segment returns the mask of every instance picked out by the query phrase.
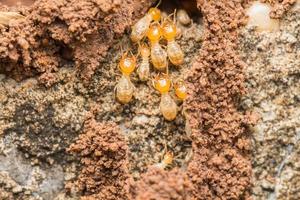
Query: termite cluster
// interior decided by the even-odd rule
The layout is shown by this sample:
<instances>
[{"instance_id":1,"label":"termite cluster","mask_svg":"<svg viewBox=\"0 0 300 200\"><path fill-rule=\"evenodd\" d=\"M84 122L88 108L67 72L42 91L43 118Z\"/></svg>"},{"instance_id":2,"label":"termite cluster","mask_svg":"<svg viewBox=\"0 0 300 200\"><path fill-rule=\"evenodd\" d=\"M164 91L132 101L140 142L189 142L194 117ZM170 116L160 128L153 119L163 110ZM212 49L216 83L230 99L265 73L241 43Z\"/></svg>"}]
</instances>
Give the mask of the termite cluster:
<instances>
[{"instance_id":1,"label":"termite cluster","mask_svg":"<svg viewBox=\"0 0 300 200\"><path fill-rule=\"evenodd\" d=\"M178 34L174 16L173 20L170 16L162 17L161 12L156 6L149 9L145 16L138 20L132 27L130 38L133 43L138 47L138 52L136 56L128 51L123 54L119 62L119 68L122 74L122 75L117 84L115 90L116 97L119 102L124 104L128 103L132 100L135 88L131 81L130 76L137 67L137 74L140 80L143 81L152 80L153 87L161 94L160 107L160 111L166 120L171 121L176 118L178 111L178 107L174 97L169 93L173 88L177 100L180 102L184 101L187 96L187 90L184 81L180 79L172 81L169 75L169 61L175 66L181 66L184 62L184 54L180 46L175 39ZM150 78L150 64L159 73L154 77ZM185 11L180 11L177 17L185 17L185 21L187 20L188 16ZM140 56L141 61L137 63L137 57ZM175 10L173 14L175 16Z\"/></svg>"}]
</instances>

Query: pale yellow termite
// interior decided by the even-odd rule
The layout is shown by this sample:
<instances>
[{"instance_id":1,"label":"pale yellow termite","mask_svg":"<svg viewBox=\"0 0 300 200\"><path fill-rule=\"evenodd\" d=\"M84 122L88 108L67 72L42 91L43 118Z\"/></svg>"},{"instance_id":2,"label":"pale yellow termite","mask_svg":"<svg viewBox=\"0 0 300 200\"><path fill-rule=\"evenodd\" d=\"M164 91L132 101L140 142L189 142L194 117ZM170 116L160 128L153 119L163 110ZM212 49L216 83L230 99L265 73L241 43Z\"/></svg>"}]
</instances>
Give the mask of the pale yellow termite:
<instances>
[{"instance_id":1,"label":"pale yellow termite","mask_svg":"<svg viewBox=\"0 0 300 200\"><path fill-rule=\"evenodd\" d=\"M171 63L177 66L183 64L184 60L184 54L182 50L178 44L175 40L176 34L176 27L175 23L168 19L165 19L162 25L162 34L167 41L167 53Z\"/></svg>"},{"instance_id":2,"label":"pale yellow termite","mask_svg":"<svg viewBox=\"0 0 300 200\"><path fill-rule=\"evenodd\" d=\"M138 21L137 22L137 23L132 26L132 30L131 35L130 37L133 42L137 42L139 41L146 35L149 28L151 22L154 21L159 21L161 17L161 13L159 9L156 7L152 7L154 8L150 8L147 14Z\"/></svg>"},{"instance_id":3,"label":"pale yellow termite","mask_svg":"<svg viewBox=\"0 0 300 200\"><path fill-rule=\"evenodd\" d=\"M154 24L151 24L149 30L147 34L147 36L150 42L151 48L151 55L150 53L152 63L155 68L159 70L165 70L167 66L168 62L167 61L167 54L165 50L163 49L159 43L159 39L160 40L162 34L160 24L156 23L152 23Z\"/></svg>"},{"instance_id":4,"label":"pale yellow termite","mask_svg":"<svg viewBox=\"0 0 300 200\"><path fill-rule=\"evenodd\" d=\"M169 121L171 121L175 119L177 115L177 106L175 102L172 98L169 93L165 93L161 95L160 109L162 114L163 114L164 118L168 120Z\"/></svg>"},{"instance_id":5,"label":"pale yellow termite","mask_svg":"<svg viewBox=\"0 0 300 200\"><path fill-rule=\"evenodd\" d=\"M131 101L134 91L135 88L129 77L130 75L134 70L136 66L136 58L135 56L129 57L128 58L127 53L124 53L119 63L119 67L121 72L122 72L122 76L115 88L116 92L116 96L119 102L125 104Z\"/></svg>"},{"instance_id":6,"label":"pale yellow termite","mask_svg":"<svg viewBox=\"0 0 300 200\"><path fill-rule=\"evenodd\" d=\"M182 101L184 101L187 97L187 88L184 82L184 81L179 79L179 80L176 81L174 85L175 93L179 100L180 99Z\"/></svg>"},{"instance_id":7,"label":"pale yellow termite","mask_svg":"<svg viewBox=\"0 0 300 200\"><path fill-rule=\"evenodd\" d=\"M144 81L148 80L150 72L150 66L149 62L150 50L147 44L143 43L140 45L139 46L139 53L141 54L141 58L142 58L141 62L138 67L137 72L140 79L140 80Z\"/></svg>"},{"instance_id":8,"label":"pale yellow termite","mask_svg":"<svg viewBox=\"0 0 300 200\"><path fill-rule=\"evenodd\" d=\"M119 102L125 104L130 102L133 96L134 91L135 87L134 86L130 80L129 76L123 75L122 76L118 83L116 87L116 96Z\"/></svg>"},{"instance_id":9,"label":"pale yellow termite","mask_svg":"<svg viewBox=\"0 0 300 200\"><path fill-rule=\"evenodd\" d=\"M157 76L153 82L155 89L161 93L160 110L162 114L166 120L171 121L175 119L177 115L177 110L178 110L177 106L175 102L170 95L169 92L171 85L171 81L168 76L169 75L159 75L161 76Z\"/></svg>"},{"instance_id":10,"label":"pale yellow termite","mask_svg":"<svg viewBox=\"0 0 300 200\"><path fill-rule=\"evenodd\" d=\"M180 8L177 12L177 19L181 24L186 25L190 24L191 23L191 19L186 11L187 10L181 9Z\"/></svg>"}]
</instances>

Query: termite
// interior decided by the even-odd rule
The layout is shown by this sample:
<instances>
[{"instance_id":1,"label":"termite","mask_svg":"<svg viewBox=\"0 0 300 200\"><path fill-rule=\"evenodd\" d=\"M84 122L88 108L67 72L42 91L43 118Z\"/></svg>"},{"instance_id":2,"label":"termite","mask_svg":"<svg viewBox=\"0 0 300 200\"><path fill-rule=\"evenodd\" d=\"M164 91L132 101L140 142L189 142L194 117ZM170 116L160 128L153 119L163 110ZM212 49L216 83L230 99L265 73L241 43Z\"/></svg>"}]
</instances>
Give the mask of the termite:
<instances>
[{"instance_id":1,"label":"termite","mask_svg":"<svg viewBox=\"0 0 300 200\"><path fill-rule=\"evenodd\" d=\"M130 75L134 70L136 66L136 57L132 55L133 56L129 57L127 52L124 54L123 54L119 63L119 67L121 72L122 72L122 76L115 88L116 92L116 96L119 102L123 103L124 104L129 103L132 98L134 91L135 88L133 84L130 79Z\"/></svg>"},{"instance_id":2,"label":"termite","mask_svg":"<svg viewBox=\"0 0 300 200\"><path fill-rule=\"evenodd\" d=\"M161 96L160 106L160 110L162 114L166 120L171 121L175 119L177 115L177 106L175 102L170 95L169 92L171 85L171 81L168 76L167 74L163 74L155 77L155 78L153 81L153 85L156 90L160 92Z\"/></svg>"},{"instance_id":3,"label":"termite","mask_svg":"<svg viewBox=\"0 0 300 200\"><path fill-rule=\"evenodd\" d=\"M152 24L151 24L148 31L147 36L150 42L151 49L151 53L150 54L152 63L155 68L159 70L163 70L166 69L168 63L167 60L167 54L164 49L163 49L159 43L159 41L162 35L162 31L159 23L154 23Z\"/></svg>"},{"instance_id":4,"label":"termite","mask_svg":"<svg viewBox=\"0 0 300 200\"><path fill-rule=\"evenodd\" d=\"M191 19L186 11L187 10L181 9L180 8L177 12L177 19L181 24L186 25L190 24L191 23Z\"/></svg>"},{"instance_id":5,"label":"termite","mask_svg":"<svg viewBox=\"0 0 300 200\"><path fill-rule=\"evenodd\" d=\"M138 67L137 72L140 79L140 80L144 81L148 80L150 72L150 66L149 62L150 50L147 44L143 43L140 45L139 46L139 54L140 54L142 59L141 62Z\"/></svg>"},{"instance_id":6,"label":"termite","mask_svg":"<svg viewBox=\"0 0 300 200\"><path fill-rule=\"evenodd\" d=\"M187 89L185 84L183 80L177 80L174 85L175 93L178 98L178 99L182 100L182 101L186 99L187 95Z\"/></svg>"},{"instance_id":7,"label":"termite","mask_svg":"<svg viewBox=\"0 0 300 200\"><path fill-rule=\"evenodd\" d=\"M174 155L173 157L173 152L169 151L167 152L165 153L167 154L165 154L163 159L162 162L165 166L171 165L173 161Z\"/></svg>"},{"instance_id":8,"label":"termite","mask_svg":"<svg viewBox=\"0 0 300 200\"><path fill-rule=\"evenodd\" d=\"M173 152L169 151L167 152L166 152L163 158L159 164L158 162L155 166L159 168L165 169L165 168L173 163L173 157L174 159Z\"/></svg>"},{"instance_id":9,"label":"termite","mask_svg":"<svg viewBox=\"0 0 300 200\"><path fill-rule=\"evenodd\" d=\"M184 54L177 42L175 41L176 35L176 27L175 23L171 20L166 18L162 24L162 33L163 37L167 40L167 53L171 63L177 66L182 64L184 60Z\"/></svg>"},{"instance_id":10,"label":"termite","mask_svg":"<svg viewBox=\"0 0 300 200\"><path fill-rule=\"evenodd\" d=\"M137 42L139 41L146 35L150 25L152 21L156 21L157 22L159 21L161 17L161 13L159 9L157 8L160 3L160 1L156 7L154 7L150 8L146 15L138 21L137 22L137 23L132 26L132 30L131 35L130 37L133 42Z\"/></svg>"}]
</instances>

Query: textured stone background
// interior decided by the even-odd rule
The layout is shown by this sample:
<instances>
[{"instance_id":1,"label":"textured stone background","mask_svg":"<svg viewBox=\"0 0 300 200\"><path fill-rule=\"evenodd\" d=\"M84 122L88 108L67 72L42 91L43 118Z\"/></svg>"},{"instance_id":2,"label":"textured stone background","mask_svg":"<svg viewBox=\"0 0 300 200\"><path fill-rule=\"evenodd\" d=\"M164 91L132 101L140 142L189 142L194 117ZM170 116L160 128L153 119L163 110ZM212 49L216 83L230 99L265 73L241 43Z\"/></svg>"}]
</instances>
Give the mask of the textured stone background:
<instances>
[{"instance_id":1,"label":"textured stone background","mask_svg":"<svg viewBox=\"0 0 300 200\"><path fill-rule=\"evenodd\" d=\"M166 122L158 112L159 96L151 86L151 81L144 83L138 81L136 75L132 77L138 91L133 102L125 106L115 102L113 89L120 75L117 64L121 54L120 45L126 48L135 48L128 41L129 26L146 12L153 1L126 0L123 4L119 1L93 0L89 1L81 0L58 1L54 0L41 0L31 8L20 6L9 7L1 5L1 10L17 10L29 16L23 23L11 25L10 29L1 28L0 49L0 200L78 199L80 195L89 198L126 199L129 192L133 194L132 198L146 198L142 195L179 199L190 199L190 192L197 199L249 199L251 194L253 199L300 199L300 86L300 2L285 13L290 1L271 1L278 10L272 14L277 17L282 14L280 31L270 33L258 33L252 28L242 26L243 8L249 1L190 1L164 1L160 8L169 14L177 7L186 8L193 17L193 25L181 26L182 36L178 41L185 53L185 64L179 69L171 67L172 77L188 78L191 84L190 92L194 95L191 99L194 124L188 124L186 120L186 105L180 106L180 114L174 122ZM174 153L174 162L166 171L153 168L163 157L166 148ZM247 116L251 111L260 118L254 127L248 125ZM95 175L108 176L98 181ZM252 155L250 151L250 135L252 139ZM190 125L199 127L191 132ZM115 137L105 137L106 131ZM253 175L251 188L251 158ZM139 182L129 181L129 176ZM112 159L110 150L117 157ZM248 90L244 94L244 84ZM5 0L13 5L14 1ZM27 0L28 6L33 1ZM196 9L197 4L201 12ZM193 158L192 165L188 166Z\"/></svg>"}]
</instances>

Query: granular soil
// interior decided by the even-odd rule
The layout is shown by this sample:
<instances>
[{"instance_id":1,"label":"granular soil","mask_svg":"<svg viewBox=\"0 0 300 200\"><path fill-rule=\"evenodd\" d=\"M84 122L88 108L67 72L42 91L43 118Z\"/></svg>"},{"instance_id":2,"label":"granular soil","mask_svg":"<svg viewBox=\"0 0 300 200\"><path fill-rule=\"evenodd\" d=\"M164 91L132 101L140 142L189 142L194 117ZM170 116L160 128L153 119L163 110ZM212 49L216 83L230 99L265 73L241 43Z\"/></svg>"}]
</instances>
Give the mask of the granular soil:
<instances>
[{"instance_id":1,"label":"granular soil","mask_svg":"<svg viewBox=\"0 0 300 200\"><path fill-rule=\"evenodd\" d=\"M220 1L216 0L180 1L163 1L160 8L169 15L176 8L185 8L192 17L193 23L188 26L178 24L183 34L178 41L185 53L185 64L179 68L170 67L171 78L184 78L188 83L189 98L180 107L180 111L175 121L171 122L165 121L159 113L159 94L152 88L150 80L142 84L134 73L132 80L137 89L134 100L127 105L121 105L114 99L114 87L121 74L116 66L122 53L120 48L134 48L128 38L130 26L145 13L155 1L121 0L106 1L102 0L39 0L30 6L19 5L13 6L0 5L0 10L17 11L24 15L25 19L14 21L7 27L1 27L0 47L0 107L2 114L0 118L0 158L7 161L0 164L0 198L8 199L105 199L250 199L252 185L250 133L257 118L251 109L240 106L241 99L245 94L245 63L239 58L238 39L239 30L245 23L244 8L250 1ZM272 15L276 17L283 16L293 1L271 1L277 6ZM166 151L173 151L174 162L165 170L156 167L163 157ZM17 179L18 174L23 174L28 179ZM264 196L264 192L258 191L255 196ZM17 166L18 170L9 170L10 166ZM59 175L55 180L47 178ZM249 66L250 61L244 58ZM151 76L157 74L151 71ZM18 155L16 160L12 155Z\"/></svg>"},{"instance_id":2,"label":"granular soil","mask_svg":"<svg viewBox=\"0 0 300 200\"><path fill-rule=\"evenodd\" d=\"M33 184L23 179L18 182L22 189L19 193L13 193L9 187L4 191L10 193L17 199L60 199L77 198L81 195L94 199L91 191L86 193L80 189L78 193L70 191L69 197L61 187L62 184L69 183L75 187L81 181L75 181L86 176L78 174L84 167L74 155L66 153L66 149L74 142L79 134L89 132L83 126L86 114L97 104L99 108L94 112L94 119L101 124L116 123L125 137L128 148L128 170L133 179L138 179L141 173L146 172L149 166L160 162L166 149L172 151L174 155L174 162L168 168L186 166L186 156L190 155L191 141L185 130L185 118L181 111L174 123L165 121L159 113L159 94L152 88L150 80L144 84L138 81L135 74L132 78L138 92L135 95L135 100L128 105L121 105L114 99L114 88L120 76L117 64L121 55L120 44L124 45L123 48L130 46L126 30L124 36L120 35L110 43L111 47L102 61L98 63L98 56L93 57L101 67L96 68L94 75L85 80L89 80L88 84L83 84L81 71L74 67L75 62L61 62L56 73L50 73L56 78L51 87L47 88L36 79L47 73L40 74L32 78L17 82L11 78L10 74L1 75L1 108L3 115L0 119L0 129L3 152L10 151L20 154L21 160L16 160L14 165L19 165L22 161L27 161L26 168L14 172L10 171L9 176L14 178L19 172L33 179ZM201 45L203 27L200 16L196 14L193 18L194 23L186 27L181 25L182 37L178 41L186 53L185 64L180 69L171 68L173 78L182 78L187 72L195 54ZM36 166L42 171L50 171L51 168L58 169L57 174L62 173L61 178L55 184L34 170ZM98 46L102 45L95 43L95 38L99 37L97 32L94 37L92 33L83 44ZM135 20L149 9L150 3L143 4L143 11L135 13ZM88 58L84 56L92 52L91 48L81 44L83 54L82 59ZM55 48L60 48L61 43L55 41ZM8 171L9 164L3 166L3 171ZM59 186L52 190L48 189L51 185ZM47 4L42 0L41 9ZM7 152L5 158L9 157L11 153ZM75 59L69 54L69 60ZM36 2L33 6L37 6L40 2ZM9 26L19 26L17 23ZM151 76L156 75L152 71ZM57 165L61 168L53 168ZM45 28L49 27L46 22ZM57 34L61 37L65 35ZM102 196L101 192L97 195ZM10 150L9 146L13 146Z\"/></svg>"},{"instance_id":3,"label":"granular soil","mask_svg":"<svg viewBox=\"0 0 300 200\"><path fill-rule=\"evenodd\" d=\"M131 189L130 194L132 195L130 199L143 200L159 199L164 200L174 199L181 200L186 200L191 199L191 195L192 185L186 173L180 169L176 168L170 171L165 171L164 169L154 166L149 168L147 172L143 174L140 180L135 182L131 185Z\"/></svg>"},{"instance_id":4,"label":"granular soil","mask_svg":"<svg viewBox=\"0 0 300 200\"><path fill-rule=\"evenodd\" d=\"M245 65L238 56L237 47L238 29L245 21L243 8L241 3L228 1L198 1L198 6L204 17L204 22L206 29L204 35L204 41L199 54L194 63L187 79L189 83L189 97L185 104L187 110L189 123L193 145L193 159L188 168L188 173L191 178L194 188L192 195L196 199L249 199L251 186L251 171L250 152L251 148L250 139L250 132L246 130L246 125L251 122L251 115L246 115L238 110L237 105L241 96L245 93L243 72Z\"/></svg>"},{"instance_id":5,"label":"granular soil","mask_svg":"<svg viewBox=\"0 0 300 200\"><path fill-rule=\"evenodd\" d=\"M17 11L26 16L26 18L7 28L2 28L1 46L0 50L1 72L7 74L15 79L20 80L35 75L40 74L40 80L46 85L51 85L56 81L54 72L58 71L58 68L66 63L70 63L79 70L78 74L85 80L88 80L92 75L103 59L114 38L123 33L126 27L130 26L139 13L144 13L146 8L150 6L151 1L145 1L141 3L136 0L130 0L125 3L121 1L92 1L76 0L70 1L42 0L26 9L23 6L12 8L0 4L0 10Z\"/></svg>"},{"instance_id":6,"label":"granular soil","mask_svg":"<svg viewBox=\"0 0 300 200\"><path fill-rule=\"evenodd\" d=\"M116 124L108 123L98 123L92 117L86 120L83 135L82 133L73 145L67 150L80 156L80 161L83 166L76 181L72 187L72 182L66 186L68 190L72 190L74 186L76 191L81 193L81 199L104 199L111 200L118 199L123 200L128 199L128 186L127 188L129 175L127 165L127 147L124 135L123 136Z\"/></svg>"},{"instance_id":7,"label":"granular soil","mask_svg":"<svg viewBox=\"0 0 300 200\"><path fill-rule=\"evenodd\" d=\"M287 11L292 7L297 0L264 0L261 2L269 3L271 4L273 8L270 14L270 15L272 18L276 18L278 19L282 17L286 12Z\"/></svg>"}]
</instances>

